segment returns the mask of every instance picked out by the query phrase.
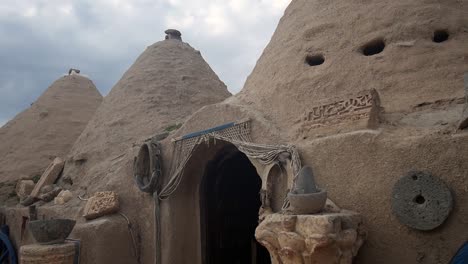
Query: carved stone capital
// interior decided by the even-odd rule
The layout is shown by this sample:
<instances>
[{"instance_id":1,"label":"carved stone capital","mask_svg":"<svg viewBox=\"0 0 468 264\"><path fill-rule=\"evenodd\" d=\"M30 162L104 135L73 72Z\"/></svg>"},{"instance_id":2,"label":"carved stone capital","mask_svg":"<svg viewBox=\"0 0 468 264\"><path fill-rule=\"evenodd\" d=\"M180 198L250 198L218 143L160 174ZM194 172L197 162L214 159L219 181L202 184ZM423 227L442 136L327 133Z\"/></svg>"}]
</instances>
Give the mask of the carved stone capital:
<instances>
[{"instance_id":1,"label":"carved stone capital","mask_svg":"<svg viewBox=\"0 0 468 264\"><path fill-rule=\"evenodd\" d=\"M341 210L340 212L334 213L325 213L310 215L289 215L276 213L268 215L257 227L255 235L257 240L268 249L273 264L288 264L337 263L341 264L352 263L352 260L365 240L366 234L362 227L362 220L360 215L351 211Z\"/></svg>"}]
</instances>

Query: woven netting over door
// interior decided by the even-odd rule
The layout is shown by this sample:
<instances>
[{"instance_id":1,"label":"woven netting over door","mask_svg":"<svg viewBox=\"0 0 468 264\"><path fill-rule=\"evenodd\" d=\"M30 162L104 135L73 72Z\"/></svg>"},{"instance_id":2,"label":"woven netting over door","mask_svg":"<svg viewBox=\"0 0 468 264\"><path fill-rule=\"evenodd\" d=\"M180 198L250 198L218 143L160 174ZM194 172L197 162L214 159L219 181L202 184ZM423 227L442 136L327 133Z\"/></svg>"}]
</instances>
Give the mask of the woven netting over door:
<instances>
[{"instance_id":1,"label":"woven netting over door","mask_svg":"<svg viewBox=\"0 0 468 264\"><path fill-rule=\"evenodd\" d=\"M184 168L198 145L203 144L210 144L210 142L218 140L228 142L234 145L249 158L257 161L263 165L268 165L274 163L280 164L279 157L282 153L289 153L291 160L290 164L294 175L293 186L297 175L301 167L301 162L299 154L294 145L270 145L253 143L250 136L251 120L245 120L240 122L226 124L224 129L222 126L217 129L212 129L188 135L174 140L172 163L170 173L170 179L159 193L159 199L162 200L166 199L177 190L183 177Z\"/></svg>"},{"instance_id":2,"label":"woven netting over door","mask_svg":"<svg viewBox=\"0 0 468 264\"><path fill-rule=\"evenodd\" d=\"M184 175L184 170L188 162L192 156L197 146L201 144L214 144L217 140L221 141L228 142L234 145L250 159L258 162L263 165L277 164L283 167L284 155L285 152L290 159L289 165L293 173L293 187L299 171L301 167L301 163L298 151L293 145L277 145L257 144L252 142L251 137L251 124L250 119L238 122L234 122L206 130L189 134L173 140L173 152L168 183L161 187L162 173L161 160L161 146L157 139L153 139L143 144L134 163L134 176L137 184L141 191L153 194L154 202L154 215L155 255L154 264L162 264L161 221L160 201L166 199L176 191L181 182ZM286 198L283 208L287 207L288 203Z\"/></svg>"}]
</instances>

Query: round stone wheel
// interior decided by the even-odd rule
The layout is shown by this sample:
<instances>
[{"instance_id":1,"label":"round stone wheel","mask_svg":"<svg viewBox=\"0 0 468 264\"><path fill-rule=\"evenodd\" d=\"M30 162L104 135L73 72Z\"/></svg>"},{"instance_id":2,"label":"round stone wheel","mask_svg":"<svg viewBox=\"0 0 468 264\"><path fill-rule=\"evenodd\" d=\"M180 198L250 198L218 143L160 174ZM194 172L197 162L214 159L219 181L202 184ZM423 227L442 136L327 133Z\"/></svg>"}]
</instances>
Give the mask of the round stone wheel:
<instances>
[{"instance_id":1,"label":"round stone wheel","mask_svg":"<svg viewBox=\"0 0 468 264\"><path fill-rule=\"evenodd\" d=\"M20 249L20 264L43 264L45 263L50 264L73 264L74 262L76 251L74 243L70 243L66 243L47 245L34 244L22 246Z\"/></svg>"},{"instance_id":2,"label":"round stone wheel","mask_svg":"<svg viewBox=\"0 0 468 264\"><path fill-rule=\"evenodd\" d=\"M448 187L444 182L428 173L419 171L411 171L405 176L399 179L394 186L392 196L392 209L394 214L400 222L412 228L420 230L431 230L441 225L446 219L452 209L453 204L452 195Z\"/></svg>"}]
</instances>

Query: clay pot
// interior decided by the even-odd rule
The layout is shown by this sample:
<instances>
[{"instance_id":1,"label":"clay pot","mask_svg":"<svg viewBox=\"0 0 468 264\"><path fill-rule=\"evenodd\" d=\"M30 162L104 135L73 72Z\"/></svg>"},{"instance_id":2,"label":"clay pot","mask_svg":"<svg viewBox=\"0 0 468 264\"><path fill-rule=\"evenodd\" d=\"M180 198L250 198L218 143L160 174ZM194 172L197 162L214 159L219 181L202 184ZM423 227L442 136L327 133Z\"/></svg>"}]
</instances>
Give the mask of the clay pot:
<instances>
[{"instance_id":1,"label":"clay pot","mask_svg":"<svg viewBox=\"0 0 468 264\"><path fill-rule=\"evenodd\" d=\"M64 242L73 229L76 223L76 221L68 219L52 219L48 220L38 220L29 222L29 228L33 236L38 243L46 245L51 244L59 244Z\"/></svg>"},{"instance_id":2,"label":"clay pot","mask_svg":"<svg viewBox=\"0 0 468 264\"><path fill-rule=\"evenodd\" d=\"M313 214L318 213L324 208L327 198L327 191L318 189L318 192L313 193L297 194L299 193L289 192L288 194L288 198L291 206L290 209L294 214Z\"/></svg>"}]
</instances>

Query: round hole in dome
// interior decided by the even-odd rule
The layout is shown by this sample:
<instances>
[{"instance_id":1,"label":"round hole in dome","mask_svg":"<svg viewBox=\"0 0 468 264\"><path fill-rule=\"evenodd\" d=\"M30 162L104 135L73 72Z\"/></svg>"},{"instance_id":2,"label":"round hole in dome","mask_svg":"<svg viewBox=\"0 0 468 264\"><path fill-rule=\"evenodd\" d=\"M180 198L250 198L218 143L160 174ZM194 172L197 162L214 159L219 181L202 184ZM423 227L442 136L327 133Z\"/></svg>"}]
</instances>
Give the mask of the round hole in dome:
<instances>
[{"instance_id":1,"label":"round hole in dome","mask_svg":"<svg viewBox=\"0 0 468 264\"><path fill-rule=\"evenodd\" d=\"M383 39L378 39L371 41L361 47L361 51L363 55L367 56L371 56L382 52L383 51L385 47L385 43Z\"/></svg>"},{"instance_id":2,"label":"round hole in dome","mask_svg":"<svg viewBox=\"0 0 468 264\"><path fill-rule=\"evenodd\" d=\"M306 63L310 66L317 66L323 64L325 60L324 56L320 54L316 55L308 55L306 58Z\"/></svg>"},{"instance_id":3,"label":"round hole in dome","mask_svg":"<svg viewBox=\"0 0 468 264\"><path fill-rule=\"evenodd\" d=\"M435 30L433 36L433 42L440 43L445 41L448 40L449 36L449 34L447 30Z\"/></svg>"}]
</instances>

